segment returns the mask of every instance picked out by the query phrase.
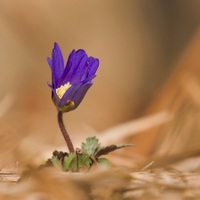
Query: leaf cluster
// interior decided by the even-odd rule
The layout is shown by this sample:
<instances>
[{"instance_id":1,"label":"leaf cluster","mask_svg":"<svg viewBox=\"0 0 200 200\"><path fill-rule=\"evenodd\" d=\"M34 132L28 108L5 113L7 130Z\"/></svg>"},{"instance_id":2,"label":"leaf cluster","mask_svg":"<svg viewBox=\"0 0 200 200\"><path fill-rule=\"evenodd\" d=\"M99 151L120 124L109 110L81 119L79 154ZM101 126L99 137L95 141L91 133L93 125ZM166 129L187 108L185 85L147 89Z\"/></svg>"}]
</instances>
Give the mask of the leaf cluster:
<instances>
[{"instance_id":1,"label":"leaf cluster","mask_svg":"<svg viewBox=\"0 0 200 200\"><path fill-rule=\"evenodd\" d=\"M62 171L68 171L77 172L84 169L88 170L89 169L95 164L107 166L111 166L110 165L109 161L105 158L99 157L121 148L134 146L131 144L113 145L107 146L105 147L100 144L98 139L95 137L88 137L85 142L82 143L81 148L77 148L75 152L67 153L62 152L54 151L51 159L48 160L48 164L49 162L53 165L58 169Z\"/></svg>"}]
</instances>

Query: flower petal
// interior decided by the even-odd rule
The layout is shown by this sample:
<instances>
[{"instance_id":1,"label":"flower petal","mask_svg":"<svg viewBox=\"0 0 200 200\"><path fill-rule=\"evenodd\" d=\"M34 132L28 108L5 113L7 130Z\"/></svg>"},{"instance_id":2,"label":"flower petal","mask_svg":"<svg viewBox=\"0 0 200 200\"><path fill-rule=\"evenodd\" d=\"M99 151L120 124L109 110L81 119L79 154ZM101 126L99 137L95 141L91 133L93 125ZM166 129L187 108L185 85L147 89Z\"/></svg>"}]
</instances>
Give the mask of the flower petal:
<instances>
[{"instance_id":1,"label":"flower petal","mask_svg":"<svg viewBox=\"0 0 200 200\"><path fill-rule=\"evenodd\" d=\"M81 82L81 80L84 74L87 69L87 60L88 58L86 54L82 56L77 64L77 65L74 71L73 72L72 76L70 77L72 85L73 83L77 83Z\"/></svg>"},{"instance_id":2,"label":"flower petal","mask_svg":"<svg viewBox=\"0 0 200 200\"><path fill-rule=\"evenodd\" d=\"M75 50L71 50L73 51L69 54L65 69L64 70L62 80L63 78L63 83L68 82L70 82L65 79L68 77L71 70L71 68L74 58L76 51Z\"/></svg>"},{"instance_id":3,"label":"flower petal","mask_svg":"<svg viewBox=\"0 0 200 200\"><path fill-rule=\"evenodd\" d=\"M74 101L72 99L74 95L80 86L80 84L76 84L74 85L73 85L67 90L63 96L59 101L58 105L59 107L63 107L67 102L69 100Z\"/></svg>"},{"instance_id":4,"label":"flower petal","mask_svg":"<svg viewBox=\"0 0 200 200\"><path fill-rule=\"evenodd\" d=\"M83 85L77 90L72 99L75 103L75 105L77 108L83 99L88 90L92 85L91 81L90 83L87 83Z\"/></svg>"},{"instance_id":5,"label":"flower petal","mask_svg":"<svg viewBox=\"0 0 200 200\"><path fill-rule=\"evenodd\" d=\"M52 93L52 99L56 107L57 107L60 101L60 100L57 94L56 95L56 91L53 87L53 86L48 83L48 85L51 89Z\"/></svg>"},{"instance_id":6,"label":"flower petal","mask_svg":"<svg viewBox=\"0 0 200 200\"><path fill-rule=\"evenodd\" d=\"M51 58L49 58L48 56L47 61L51 69L52 74L51 72L52 78L52 87L54 87L55 83L55 78L53 74L53 66ZM49 82L48 85L50 85Z\"/></svg>"},{"instance_id":7,"label":"flower petal","mask_svg":"<svg viewBox=\"0 0 200 200\"><path fill-rule=\"evenodd\" d=\"M47 57L47 61L52 71L53 67L51 58Z\"/></svg>"},{"instance_id":8,"label":"flower petal","mask_svg":"<svg viewBox=\"0 0 200 200\"><path fill-rule=\"evenodd\" d=\"M89 57L88 60L89 67L87 75L87 77L94 77L99 65L99 60L95 58L91 57Z\"/></svg>"},{"instance_id":9,"label":"flower petal","mask_svg":"<svg viewBox=\"0 0 200 200\"><path fill-rule=\"evenodd\" d=\"M91 57L89 57L87 61L87 69L85 71L84 75L82 77L81 81L85 83L92 80L96 75L95 74L98 68L99 64L99 60L95 58Z\"/></svg>"},{"instance_id":10,"label":"flower petal","mask_svg":"<svg viewBox=\"0 0 200 200\"><path fill-rule=\"evenodd\" d=\"M58 87L60 83L60 80L62 76L64 69L64 62L61 50L60 49L60 48L57 43L54 43L54 47L52 53L52 68L53 82L55 87Z\"/></svg>"},{"instance_id":11,"label":"flower petal","mask_svg":"<svg viewBox=\"0 0 200 200\"><path fill-rule=\"evenodd\" d=\"M68 62L68 63L65 70L67 70L64 72L65 76L63 82L70 82L71 84L75 84L80 82L86 68L87 56L87 55L84 50L81 49L75 52L74 53L73 57L71 62ZM67 69L70 68L69 70ZM69 65L70 64L72 65Z\"/></svg>"}]
</instances>

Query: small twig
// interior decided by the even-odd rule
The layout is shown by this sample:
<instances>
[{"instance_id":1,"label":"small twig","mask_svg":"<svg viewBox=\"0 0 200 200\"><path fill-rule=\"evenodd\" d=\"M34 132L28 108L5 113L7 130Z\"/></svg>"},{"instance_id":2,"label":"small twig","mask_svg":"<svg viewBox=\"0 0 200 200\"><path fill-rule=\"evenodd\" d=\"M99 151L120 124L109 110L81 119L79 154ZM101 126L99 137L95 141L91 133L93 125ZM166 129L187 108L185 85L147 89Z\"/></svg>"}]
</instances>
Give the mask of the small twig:
<instances>
[{"instance_id":1,"label":"small twig","mask_svg":"<svg viewBox=\"0 0 200 200\"><path fill-rule=\"evenodd\" d=\"M140 171L144 171L154 164L154 161L151 161L151 162L144 166Z\"/></svg>"},{"instance_id":2,"label":"small twig","mask_svg":"<svg viewBox=\"0 0 200 200\"><path fill-rule=\"evenodd\" d=\"M163 111L152 115L127 122L116 126L111 128L104 131L98 136L100 141L105 145L106 145L112 141L112 143L115 143L120 141L130 136L132 136L141 132L160 125L164 124L168 122L172 119L172 115L168 112L167 111Z\"/></svg>"}]
</instances>

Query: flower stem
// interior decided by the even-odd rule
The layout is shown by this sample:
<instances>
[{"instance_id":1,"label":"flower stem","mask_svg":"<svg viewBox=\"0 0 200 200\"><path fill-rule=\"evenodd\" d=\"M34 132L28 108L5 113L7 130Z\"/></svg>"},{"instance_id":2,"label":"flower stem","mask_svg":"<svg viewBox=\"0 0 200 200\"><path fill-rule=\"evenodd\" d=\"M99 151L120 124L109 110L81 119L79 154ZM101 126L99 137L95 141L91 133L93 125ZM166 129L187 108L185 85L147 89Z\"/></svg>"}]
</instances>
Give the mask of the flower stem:
<instances>
[{"instance_id":1,"label":"flower stem","mask_svg":"<svg viewBox=\"0 0 200 200\"><path fill-rule=\"evenodd\" d=\"M58 122L60 130L62 133L66 143L71 154L71 152L74 152L74 147L72 143L69 135L64 125L63 120L63 113L60 111L58 111Z\"/></svg>"}]
</instances>

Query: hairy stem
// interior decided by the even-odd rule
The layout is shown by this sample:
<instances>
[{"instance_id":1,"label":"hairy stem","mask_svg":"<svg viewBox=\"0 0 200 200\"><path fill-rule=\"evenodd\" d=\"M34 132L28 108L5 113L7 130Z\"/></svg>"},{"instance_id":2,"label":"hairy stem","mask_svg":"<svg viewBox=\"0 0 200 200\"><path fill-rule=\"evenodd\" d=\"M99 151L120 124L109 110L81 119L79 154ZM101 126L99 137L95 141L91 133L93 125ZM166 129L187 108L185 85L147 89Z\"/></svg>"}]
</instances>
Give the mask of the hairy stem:
<instances>
[{"instance_id":1,"label":"hairy stem","mask_svg":"<svg viewBox=\"0 0 200 200\"><path fill-rule=\"evenodd\" d=\"M74 152L74 147L72 143L69 135L67 131L63 122L63 113L60 111L58 111L58 122L60 130L62 133L64 138L69 150L69 152Z\"/></svg>"}]
</instances>

